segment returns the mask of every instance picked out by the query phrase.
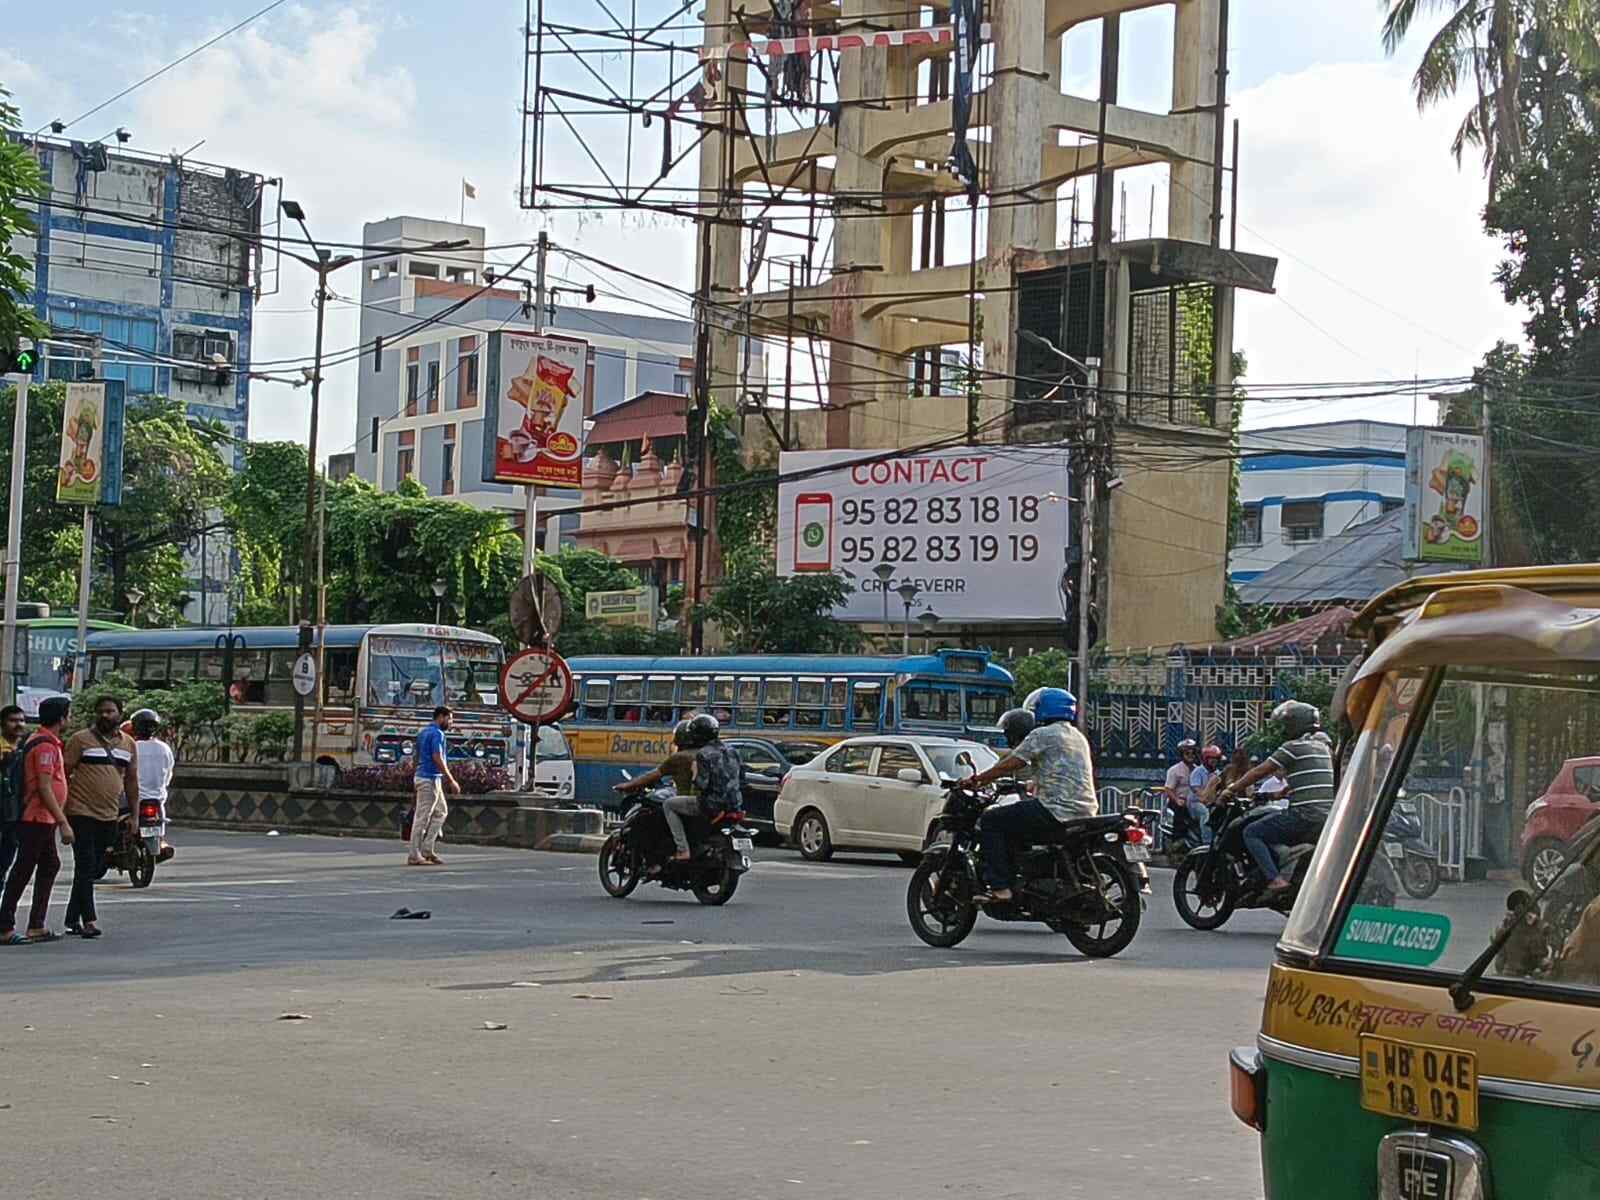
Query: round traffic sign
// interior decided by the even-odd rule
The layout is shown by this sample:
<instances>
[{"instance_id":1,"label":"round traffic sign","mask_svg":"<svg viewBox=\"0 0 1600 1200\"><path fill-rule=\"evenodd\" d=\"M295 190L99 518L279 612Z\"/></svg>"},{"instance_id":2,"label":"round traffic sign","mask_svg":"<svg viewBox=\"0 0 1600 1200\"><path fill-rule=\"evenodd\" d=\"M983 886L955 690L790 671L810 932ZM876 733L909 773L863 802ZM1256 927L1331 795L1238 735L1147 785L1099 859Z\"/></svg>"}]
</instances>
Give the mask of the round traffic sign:
<instances>
[{"instance_id":1,"label":"round traffic sign","mask_svg":"<svg viewBox=\"0 0 1600 1200\"><path fill-rule=\"evenodd\" d=\"M316 688L317 675L316 660L310 652L304 652L296 659L292 671L292 684L296 692L302 696L310 696Z\"/></svg>"},{"instance_id":2,"label":"round traffic sign","mask_svg":"<svg viewBox=\"0 0 1600 1200\"><path fill-rule=\"evenodd\" d=\"M508 661L502 669L500 684L501 705L511 714L527 724L547 724L563 714L572 701L574 686L572 674L565 660L553 651L545 648L535 648L520 652Z\"/></svg>"}]
</instances>

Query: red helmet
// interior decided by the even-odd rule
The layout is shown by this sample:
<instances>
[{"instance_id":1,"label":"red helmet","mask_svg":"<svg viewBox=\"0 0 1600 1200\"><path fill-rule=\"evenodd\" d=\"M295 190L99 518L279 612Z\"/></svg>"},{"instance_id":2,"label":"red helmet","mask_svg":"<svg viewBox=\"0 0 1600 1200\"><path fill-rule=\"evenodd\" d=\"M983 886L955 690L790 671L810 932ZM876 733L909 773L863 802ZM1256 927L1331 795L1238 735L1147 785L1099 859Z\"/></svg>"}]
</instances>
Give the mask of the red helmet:
<instances>
[{"instance_id":1,"label":"red helmet","mask_svg":"<svg viewBox=\"0 0 1600 1200\"><path fill-rule=\"evenodd\" d=\"M1210 744L1205 747L1201 754L1202 761L1208 763L1213 763L1218 762L1224 757L1222 749L1215 744Z\"/></svg>"}]
</instances>

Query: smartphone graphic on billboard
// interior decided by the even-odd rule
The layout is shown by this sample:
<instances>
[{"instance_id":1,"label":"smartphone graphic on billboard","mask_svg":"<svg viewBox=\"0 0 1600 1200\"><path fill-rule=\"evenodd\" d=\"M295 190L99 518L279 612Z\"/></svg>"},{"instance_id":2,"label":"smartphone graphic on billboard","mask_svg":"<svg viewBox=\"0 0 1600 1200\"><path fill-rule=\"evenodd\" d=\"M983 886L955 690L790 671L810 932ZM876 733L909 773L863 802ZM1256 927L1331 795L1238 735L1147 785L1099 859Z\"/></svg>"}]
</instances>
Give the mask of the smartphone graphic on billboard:
<instances>
[{"instance_id":1,"label":"smartphone graphic on billboard","mask_svg":"<svg viewBox=\"0 0 1600 1200\"><path fill-rule=\"evenodd\" d=\"M800 493L795 500L795 526L794 571L799 572L826 572L832 570L833 518L833 498L831 493Z\"/></svg>"}]
</instances>

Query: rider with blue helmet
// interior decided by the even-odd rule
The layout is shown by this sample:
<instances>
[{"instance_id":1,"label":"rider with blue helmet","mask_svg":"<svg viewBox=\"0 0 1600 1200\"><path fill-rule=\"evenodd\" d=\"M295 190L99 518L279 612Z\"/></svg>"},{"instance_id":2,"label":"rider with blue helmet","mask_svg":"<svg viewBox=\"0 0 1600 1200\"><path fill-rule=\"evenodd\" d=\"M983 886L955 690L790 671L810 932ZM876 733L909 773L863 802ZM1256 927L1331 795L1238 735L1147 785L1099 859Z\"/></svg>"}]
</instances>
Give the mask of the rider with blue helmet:
<instances>
[{"instance_id":1,"label":"rider with blue helmet","mask_svg":"<svg viewBox=\"0 0 1600 1200\"><path fill-rule=\"evenodd\" d=\"M983 853L984 881L990 892L982 900L1003 902L1011 899L1011 843L1050 835L1061 823L1098 813L1091 755L1087 740L1074 726L1078 704L1074 694L1062 688L1047 687L1034 690L1022 707L1033 715L1034 728L993 767L973 777L969 782L976 785L1029 769L1035 777L1035 795L989 808L980 819L978 830Z\"/></svg>"}]
</instances>

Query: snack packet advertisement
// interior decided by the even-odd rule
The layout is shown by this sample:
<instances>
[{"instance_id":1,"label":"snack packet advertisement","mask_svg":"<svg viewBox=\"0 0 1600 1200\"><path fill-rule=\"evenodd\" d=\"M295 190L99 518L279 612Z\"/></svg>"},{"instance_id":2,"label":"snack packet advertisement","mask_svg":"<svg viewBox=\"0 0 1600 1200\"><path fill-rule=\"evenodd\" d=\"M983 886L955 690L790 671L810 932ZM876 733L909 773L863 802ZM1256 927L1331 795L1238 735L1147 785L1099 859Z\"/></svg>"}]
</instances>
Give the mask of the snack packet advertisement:
<instances>
[{"instance_id":1,"label":"snack packet advertisement","mask_svg":"<svg viewBox=\"0 0 1600 1200\"><path fill-rule=\"evenodd\" d=\"M487 399L482 477L483 481L571 488L581 486L581 441L589 344L579 339L501 330L488 336Z\"/></svg>"},{"instance_id":2,"label":"snack packet advertisement","mask_svg":"<svg viewBox=\"0 0 1600 1200\"><path fill-rule=\"evenodd\" d=\"M122 455L124 412L124 383L118 380L68 383L66 392L56 494L57 502L82 505L119 504L122 485Z\"/></svg>"}]
</instances>

